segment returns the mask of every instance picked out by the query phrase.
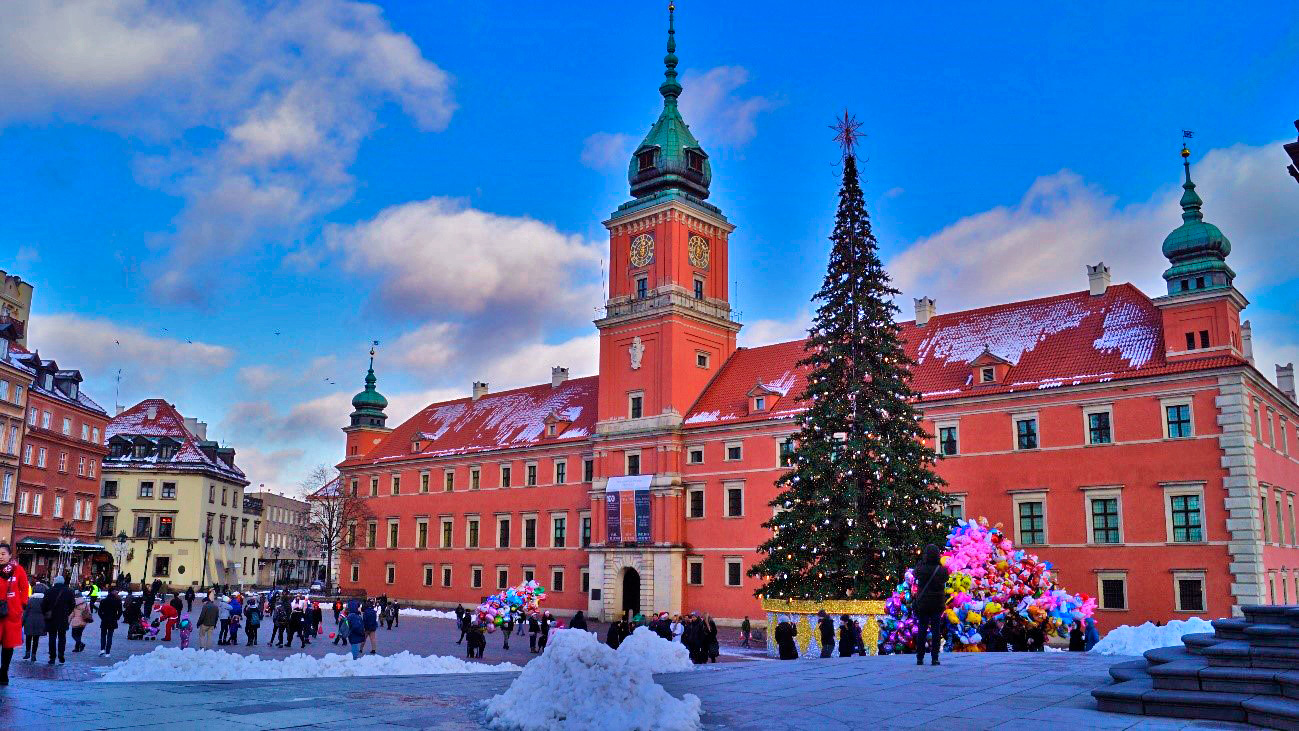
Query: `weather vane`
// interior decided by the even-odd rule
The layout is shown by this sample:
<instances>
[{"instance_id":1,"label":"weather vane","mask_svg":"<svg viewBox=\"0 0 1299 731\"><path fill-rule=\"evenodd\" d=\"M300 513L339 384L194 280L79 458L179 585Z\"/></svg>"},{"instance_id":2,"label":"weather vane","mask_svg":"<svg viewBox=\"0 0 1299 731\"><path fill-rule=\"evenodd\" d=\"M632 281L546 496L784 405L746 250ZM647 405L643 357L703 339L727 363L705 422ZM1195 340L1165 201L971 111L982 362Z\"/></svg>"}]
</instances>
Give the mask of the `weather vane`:
<instances>
[{"instance_id":1,"label":"weather vane","mask_svg":"<svg viewBox=\"0 0 1299 731\"><path fill-rule=\"evenodd\" d=\"M862 124L845 109L842 118L837 120L830 128L836 131L835 141L839 143L845 157L853 155L858 138L866 136L858 131Z\"/></svg>"},{"instance_id":2,"label":"weather vane","mask_svg":"<svg viewBox=\"0 0 1299 731\"><path fill-rule=\"evenodd\" d=\"M376 339L377 340L372 340L372 346L370 350L370 355L373 357L376 353L377 346L380 344L380 341Z\"/></svg>"},{"instance_id":3,"label":"weather vane","mask_svg":"<svg viewBox=\"0 0 1299 731\"><path fill-rule=\"evenodd\" d=\"M1187 146L1185 140L1193 138L1193 131L1184 129L1182 131L1182 136L1183 140L1181 154L1184 159L1189 158L1190 154L1189 148Z\"/></svg>"}]
</instances>

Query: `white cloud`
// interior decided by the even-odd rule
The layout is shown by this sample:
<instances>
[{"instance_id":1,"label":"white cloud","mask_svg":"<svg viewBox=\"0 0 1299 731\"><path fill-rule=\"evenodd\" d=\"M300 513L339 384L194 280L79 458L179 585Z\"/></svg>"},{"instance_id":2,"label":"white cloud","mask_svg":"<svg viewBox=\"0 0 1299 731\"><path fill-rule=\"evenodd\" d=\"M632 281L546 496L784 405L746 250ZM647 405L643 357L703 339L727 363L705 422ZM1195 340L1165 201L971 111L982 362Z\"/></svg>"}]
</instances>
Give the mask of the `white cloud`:
<instances>
[{"instance_id":1,"label":"white cloud","mask_svg":"<svg viewBox=\"0 0 1299 731\"><path fill-rule=\"evenodd\" d=\"M582 335L557 344L534 343L502 356L494 358L481 365L487 381L498 391L512 388L549 382L551 366L569 367L571 378L597 374L599 342L598 334Z\"/></svg>"},{"instance_id":2,"label":"white cloud","mask_svg":"<svg viewBox=\"0 0 1299 731\"><path fill-rule=\"evenodd\" d=\"M763 319L745 324L739 335L739 345L743 347L755 347L805 338L812 321L812 313L805 309L787 319Z\"/></svg>"},{"instance_id":3,"label":"white cloud","mask_svg":"<svg viewBox=\"0 0 1299 731\"><path fill-rule=\"evenodd\" d=\"M307 454L305 450L296 448L264 450L256 447L241 446L236 448L236 463L243 471L252 484L249 489L254 490L263 486L268 490L292 494L297 493L297 484L309 467L302 461Z\"/></svg>"},{"instance_id":4,"label":"white cloud","mask_svg":"<svg viewBox=\"0 0 1299 731\"><path fill-rule=\"evenodd\" d=\"M587 320L600 300L598 273L603 247L579 236L564 234L550 225L525 217L504 216L476 210L450 199L436 197L386 208L372 220L349 226L334 225L326 229L326 243L343 254L346 269L383 279L375 294L388 311L411 317L471 315L480 326L467 328L464 335L478 340L527 329L544 322Z\"/></svg>"},{"instance_id":5,"label":"white cloud","mask_svg":"<svg viewBox=\"0 0 1299 731\"><path fill-rule=\"evenodd\" d=\"M626 166L636 143L630 135L618 133L598 132L587 137L584 141L581 157L582 164L596 170L615 170Z\"/></svg>"},{"instance_id":6,"label":"white cloud","mask_svg":"<svg viewBox=\"0 0 1299 731\"><path fill-rule=\"evenodd\" d=\"M111 405L110 396L117 373L121 371L124 404L155 393L150 393L156 386L210 378L214 373L225 370L233 359L233 352L224 346L151 335L136 327L119 324L106 319L69 314L42 315L33 313L28 348L39 351L43 358L56 360L61 367L81 370L88 383L87 392L108 409ZM170 392L166 398L175 398Z\"/></svg>"},{"instance_id":7,"label":"white cloud","mask_svg":"<svg viewBox=\"0 0 1299 731\"><path fill-rule=\"evenodd\" d=\"M170 231L158 237L163 257L149 266L155 292L170 301L201 302L228 282L231 268L220 266L256 243L275 245L293 238L307 222L345 201L352 191L349 169L362 140L376 128L376 111L393 101L424 130L444 129L455 109L448 74L424 58L408 36L393 31L377 6L341 0L263 4L225 0L201 5L148 3L141 0L17 3L0 26L0 95L7 99L0 120L59 118L99 125L145 143L134 167L141 182L181 197L185 203Z\"/></svg>"},{"instance_id":8,"label":"white cloud","mask_svg":"<svg viewBox=\"0 0 1299 731\"><path fill-rule=\"evenodd\" d=\"M719 66L703 72L688 71L681 76L683 91L679 101L682 114L705 149L711 146L727 148L739 148L751 141L757 134L757 116L778 106L778 102L770 98L756 95L743 97L738 91L749 81L749 70L738 66Z\"/></svg>"},{"instance_id":9,"label":"white cloud","mask_svg":"<svg viewBox=\"0 0 1299 731\"><path fill-rule=\"evenodd\" d=\"M442 322L433 322L403 334L394 342L384 347L388 360L402 369L413 372L426 372L430 369L439 369L450 362L457 356L456 339L459 334L459 329L454 323Z\"/></svg>"}]
</instances>

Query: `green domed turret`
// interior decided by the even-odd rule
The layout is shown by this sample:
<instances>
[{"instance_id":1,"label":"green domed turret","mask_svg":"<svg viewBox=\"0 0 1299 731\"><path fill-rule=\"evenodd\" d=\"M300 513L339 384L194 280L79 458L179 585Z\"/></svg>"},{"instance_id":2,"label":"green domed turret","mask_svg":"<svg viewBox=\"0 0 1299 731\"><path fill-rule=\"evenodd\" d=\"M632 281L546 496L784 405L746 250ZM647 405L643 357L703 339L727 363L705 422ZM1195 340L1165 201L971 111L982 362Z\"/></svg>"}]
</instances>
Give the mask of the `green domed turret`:
<instances>
[{"instance_id":1,"label":"green domed turret","mask_svg":"<svg viewBox=\"0 0 1299 731\"><path fill-rule=\"evenodd\" d=\"M1231 287L1235 275L1225 261L1231 250L1230 242L1218 227L1204 221L1201 209L1203 201L1197 193L1189 171L1189 149L1183 148L1185 179L1181 201L1183 224L1169 234L1163 242L1162 252L1172 265L1162 274L1168 284L1169 294L1208 289L1221 289Z\"/></svg>"},{"instance_id":2,"label":"green domed turret","mask_svg":"<svg viewBox=\"0 0 1299 731\"><path fill-rule=\"evenodd\" d=\"M354 396L351 402L354 410L350 417L352 427L363 426L384 427L386 423L386 416L384 410L388 404L387 399L376 390L377 379L374 370L374 361L375 349L371 348L369 369L365 378L365 386L363 390Z\"/></svg>"},{"instance_id":3,"label":"green domed turret","mask_svg":"<svg viewBox=\"0 0 1299 731\"><path fill-rule=\"evenodd\" d=\"M702 149L679 113L677 99L683 88L677 80L673 12L675 6L669 5L669 26L665 67L665 79L659 89L664 99L664 109L647 135L631 156L628 175L632 195L637 198L649 196L661 191L673 189L685 192L702 200L708 197L711 172L708 156Z\"/></svg>"}]
</instances>

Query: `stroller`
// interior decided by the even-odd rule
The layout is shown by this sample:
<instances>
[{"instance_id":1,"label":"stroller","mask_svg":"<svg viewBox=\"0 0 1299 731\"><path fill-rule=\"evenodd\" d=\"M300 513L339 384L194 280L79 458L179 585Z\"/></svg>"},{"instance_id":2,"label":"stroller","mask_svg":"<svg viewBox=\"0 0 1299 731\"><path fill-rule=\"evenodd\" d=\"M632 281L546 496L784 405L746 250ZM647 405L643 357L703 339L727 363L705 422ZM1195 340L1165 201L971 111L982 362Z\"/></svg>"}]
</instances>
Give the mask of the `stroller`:
<instances>
[{"instance_id":1,"label":"stroller","mask_svg":"<svg viewBox=\"0 0 1299 731\"><path fill-rule=\"evenodd\" d=\"M139 626L139 638L142 639L156 640L162 628L160 619L154 619L151 621L142 617Z\"/></svg>"}]
</instances>

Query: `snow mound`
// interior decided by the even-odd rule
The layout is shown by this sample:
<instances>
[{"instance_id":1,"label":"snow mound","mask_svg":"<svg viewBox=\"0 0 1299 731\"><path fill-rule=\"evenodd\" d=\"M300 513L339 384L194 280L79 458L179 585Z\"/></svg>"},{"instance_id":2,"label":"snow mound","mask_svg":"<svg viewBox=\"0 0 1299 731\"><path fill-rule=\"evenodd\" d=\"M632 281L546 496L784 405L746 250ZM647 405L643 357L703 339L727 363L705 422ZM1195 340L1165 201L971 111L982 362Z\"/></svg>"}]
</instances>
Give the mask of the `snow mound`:
<instances>
[{"instance_id":1,"label":"snow mound","mask_svg":"<svg viewBox=\"0 0 1299 731\"><path fill-rule=\"evenodd\" d=\"M562 630L555 633L541 656L529 663L505 692L484 702L489 726L500 731L544 731L561 728L571 731L688 731L700 728L700 699L687 693L682 700L675 698L653 680L648 663L631 659L643 654L615 652L586 631Z\"/></svg>"},{"instance_id":2,"label":"snow mound","mask_svg":"<svg viewBox=\"0 0 1299 731\"><path fill-rule=\"evenodd\" d=\"M1107 633L1089 652L1104 655L1140 655L1148 650L1164 647L1180 645L1182 636L1186 634L1211 633L1215 630L1210 622L1196 617L1185 620L1172 620L1162 626L1157 626L1149 622L1136 626L1124 625L1115 628Z\"/></svg>"},{"instance_id":3,"label":"snow mound","mask_svg":"<svg viewBox=\"0 0 1299 731\"><path fill-rule=\"evenodd\" d=\"M447 611L432 609L410 609L402 608L399 613L402 618L415 617L442 619L456 619L456 614L452 611Z\"/></svg>"},{"instance_id":4,"label":"snow mound","mask_svg":"<svg viewBox=\"0 0 1299 731\"><path fill-rule=\"evenodd\" d=\"M640 626L630 636L624 639L617 650L618 654L626 657L629 661L643 666L651 673L690 671L695 667L689 656L689 651L683 644L663 639L647 627Z\"/></svg>"},{"instance_id":5,"label":"snow mound","mask_svg":"<svg viewBox=\"0 0 1299 731\"><path fill-rule=\"evenodd\" d=\"M157 647L150 653L133 656L110 667L98 682L243 680L260 679L371 676L497 672L519 670L519 666L507 663L496 665L473 663L447 656L421 656L406 652L390 656L364 655L356 661L348 654L333 654L317 657L299 653L280 660L265 660L255 655L243 655L222 651Z\"/></svg>"}]
</instances>

